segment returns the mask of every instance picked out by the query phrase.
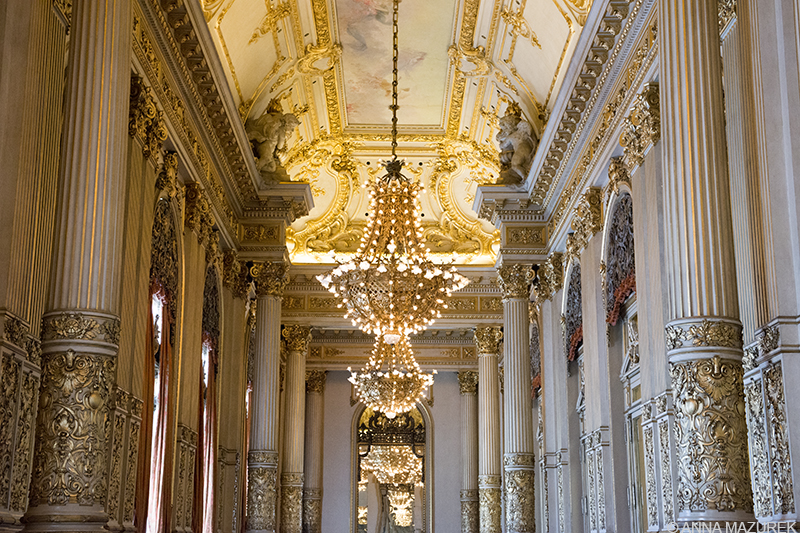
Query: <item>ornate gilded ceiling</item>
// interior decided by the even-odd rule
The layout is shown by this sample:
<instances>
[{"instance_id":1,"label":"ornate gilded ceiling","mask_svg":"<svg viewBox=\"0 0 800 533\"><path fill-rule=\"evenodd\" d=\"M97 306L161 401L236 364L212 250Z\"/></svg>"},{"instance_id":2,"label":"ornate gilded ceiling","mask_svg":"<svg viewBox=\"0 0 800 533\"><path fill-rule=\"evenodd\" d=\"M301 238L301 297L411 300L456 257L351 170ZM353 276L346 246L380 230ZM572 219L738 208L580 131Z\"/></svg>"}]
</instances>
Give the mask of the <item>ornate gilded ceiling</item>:
<instances>
[{"instance_id":1,"label":"ornate gilded ceiling","mask_svg":"<svg viewBox=\"0 0 800 533\"><path fill-rule=\"evenodd\" d=\"M432 251L455 256L458 263L485 265L493 264L500 237L489 223L479 220L471 206L477 185L493 182L498 173L497 122L510 101L518 102L539 137L553 104L592 0L436 0L404 0L400 8L400 155L408 160L410 172L421 179L429 194L422 200L428 244ZM286 235L293 263L329 262L328 251L350 251L358 242L365 218L363 185L388 152L391 63L391 1L385 0L199 0L242 120L260 115L274 98L300 118L301 125L289 139L282 159L293 181L309 182L316 203L309 216L296 220Z\"/></svg>"}]
</instances>

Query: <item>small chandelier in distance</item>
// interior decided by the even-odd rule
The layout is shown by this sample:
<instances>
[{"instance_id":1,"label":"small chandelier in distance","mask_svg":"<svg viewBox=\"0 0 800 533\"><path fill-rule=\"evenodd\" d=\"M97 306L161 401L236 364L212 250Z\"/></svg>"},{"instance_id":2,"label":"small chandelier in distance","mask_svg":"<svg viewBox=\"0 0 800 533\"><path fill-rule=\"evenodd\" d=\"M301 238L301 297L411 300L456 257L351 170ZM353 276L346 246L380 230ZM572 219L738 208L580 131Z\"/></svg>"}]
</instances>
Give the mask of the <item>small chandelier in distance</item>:
<instances>
[{"instance_id":1,"label":"small chandelier in distance","mask_svg":"<svg viewBox=\"0 0 800 533\"><path fill-rule=\"evenodd\" d=\"M317 277L321 284L341 300L347 311L345 317L362 330L377 336L370 362L358 373L351 372L350 382L355 385L358 396L367 405L391 418L412 408L433 381L433 375L421 371L411 349L408 336L426 328L447 308L446 299L453 291L463 288L469 281L452 266L434 264L428 257L428 250L424 243L418 208L418 197L421 187L402 174L403 161L397 158L398 60L398 0L393 0L393 47L392 120L392 159L384 163L386 174L371 184L371 196L367 227L355 256L326 274Z\"/></svg>"}]
</instances>

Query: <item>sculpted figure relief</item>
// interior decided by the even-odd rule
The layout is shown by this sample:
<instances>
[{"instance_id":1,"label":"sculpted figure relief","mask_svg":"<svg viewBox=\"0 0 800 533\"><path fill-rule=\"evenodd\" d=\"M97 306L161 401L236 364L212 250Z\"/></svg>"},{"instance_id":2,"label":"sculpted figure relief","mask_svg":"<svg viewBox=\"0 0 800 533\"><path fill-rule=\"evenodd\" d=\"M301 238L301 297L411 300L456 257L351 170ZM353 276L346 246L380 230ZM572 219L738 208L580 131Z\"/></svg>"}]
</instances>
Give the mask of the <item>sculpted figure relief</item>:
<instances>
[{"instance_id":1,"label":"sculpted figure relief","mask_svg":"<svg viewBox=\"0 0 800 533\"><path fill-rule=\"evenodd\" d=\"M531 124L522 118L521 109L518 103L511 103L508 107L504 116L499 120L500 130L496 136L500 149L501 172L497 183L505 185L521 185L527 177L537 144L533 136Z\"/></svg>"},{"instance_id":2,"label":"sculpted figure relief","mask_svg":"<svg viewBox=\"0 0 800 533\"><path fill-rule=\"evenodd\" d=\"M261 175L263 185L283 181L289 181L288 174L281 164L277 153L285 148L286 140L300 124L299 120L293 113L283 113L278 101L272 100L266 110L258 119L248 119L245 126L256 160L256 165Z\"/></svg>"}]
</instances>

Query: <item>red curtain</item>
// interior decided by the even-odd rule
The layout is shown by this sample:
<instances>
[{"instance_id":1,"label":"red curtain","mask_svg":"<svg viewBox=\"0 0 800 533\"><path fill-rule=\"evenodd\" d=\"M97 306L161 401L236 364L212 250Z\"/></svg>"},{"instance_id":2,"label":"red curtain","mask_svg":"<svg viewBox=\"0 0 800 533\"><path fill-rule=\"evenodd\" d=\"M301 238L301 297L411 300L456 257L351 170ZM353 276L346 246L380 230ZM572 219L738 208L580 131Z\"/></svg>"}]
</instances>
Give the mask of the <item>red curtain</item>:
<instances>
[{"instance_id":1,"label":"red curtain","mask_svg":"<svg viewBox=\"0 0 800 533\"><path fill-rule=\"evenodd\" d=\"M207 533L213 533L215 509L214 502L214 490L216 481L217 439L216 377L217 361L215 342L209 338L203 341L209 345L207 376L207 386L204 382L202 372L200 378L199 417L199 435L198 452L196 456L196 470L194 492L194 508L192 529L196 532Z\"/></svg>"}]
</instances>

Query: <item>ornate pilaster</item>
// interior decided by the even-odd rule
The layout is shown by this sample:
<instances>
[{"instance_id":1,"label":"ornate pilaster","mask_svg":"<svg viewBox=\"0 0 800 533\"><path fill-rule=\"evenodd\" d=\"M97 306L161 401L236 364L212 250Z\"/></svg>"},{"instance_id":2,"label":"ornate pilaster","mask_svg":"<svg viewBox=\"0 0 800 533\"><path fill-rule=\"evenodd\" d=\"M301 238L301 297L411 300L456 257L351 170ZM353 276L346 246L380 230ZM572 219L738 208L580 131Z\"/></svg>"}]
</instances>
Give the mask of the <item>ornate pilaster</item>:
<instances>
[{"instance_id":1,"label":"ornate pilaster","mask_svg":"<svg viewBox=\"0 0 800 533\"><path fill-rule=\"evenodd\" d=\"M669 305L666 337L674 399L678 484L676 492L677 521L752 521L752 496L748 469L747 432L745 421L742 358L742 332L739 316L727 157L717 3L675 0L659 3L659 26L660 72L663 143L666 269L669 274Z\"/></svg>"},{"instance_id":2,"label":"ornate pilaster","mask_svg":"<svg viewBox=\"0 0 800 533\"><path fill-rule=\"evenodd\" d=\"M280 532L285 533L301 533L303 520L304 451L306 381L305 362L311 337L311 330L308 326L288 325L283 328L282 335L286 343L287 353L285 385L285 416L283 430L281 490L281 509Z\"/></svg>"},{"instance_id":3,"label":"ornate pilaster","mask_svg":"<svg viewBox=\"0 0 800 533\"><path fill-rule=\"evenodd\" d=\"M255 350L252 375L253 391L253 411L251 418L250 450L248 458L247 532L275 533L276 528L279 413L279 393L281 297L288 278L286 265L281 262L255 263L250 272L255 281L257 298L257 312L255 338ZM238 283L238 275L232 282ZM226 283L229 278L226 271Z\"/></svg>"},{"instance_id":4,"label":"ornate pilaster","mask_svg":"<svg viewBox=\"0 0 800 533\"><path fill-rule=\"evenodd\" d=\"M461 498L461 533L479 533L478 472L478 412L477 403L478 373L473 371L460 371L458 375L461 397L462 441L462 481L460 494Z\"/></svg>"},{"instance_id":5,"label":"ornate pilaster","mask_svg":"<svg viewBox=\"0 0 800 533\"><path fill-rule=\"evenodd\" d=\"M303 494L303 533L321 533L321 514L323 471L324 404L324 390L326 378L326 371L313 370L306 373L305 428L305 454L303 470L305 478Z\"/></svg>"},{"instance_id":6,"label":"ornate pilaster","mask_svg":"<svg viewBox=\"0 0 800 533\"><path fill-rule=\"evenodd\" d=\"M184 222L185 228L194 232L200 244L207 247L212 237L214 221L210 204L201 186L196 183L189 183L184 187L185 195L185 205Z\"/></svg>"},{"instance_id":7,"label":"ornate pilaster","mask_svg":"<svg viewBox=\"0 0 800 533\"><path fill-rule=\"evenodd\" d=\"M504 455L506 514L506 531L515 533L533 532L535 528L534 519L534 455L533 416L530 398L531 392L531 378L529 348L529 286L533 273L528 265L502 266L499 271L499 281L503 294L504 316L504 367L505 373L504 416Z\"/></svg>"},{"instance_id":8,"label":"ornate pilaster","mask_svg":"<svg viewBox=\"0 0 800 533\"><path fill-rule=\"evenodd\" d=\"M72 14L65 121L63 131L59 218L56 232L49 312L43 317L42 370L29 507L24 519L27 530L102 531L108 519L106 508L110 450L108 445L116 380L116 360L119 338L119 276L121 257L121 225L125 195L125 145L120 142L108 142L125 138L130 80L130 32L118 30L130 27L130 3L87 0L76 4Z\"/></svg>"},{"instance_id":9,"label":"ornate pilaster","mask_svg":"<svg viewBox=\"0 0 800 533\"><path fill-rule=\"evenodd\" d=\"M144 80L136 75L132 75L130 81L130 92L128 132L131 137L138 138L142 146L142 156L155 160L159 154L162 144L166 139L168 134L162 111L157 108L156 101L151 88L145 85Z\"/></svg>"},{"instance_id":10,"label":"ornate pilaster","mask_svg":"<svg viewBox=\"0 0 800 533\"><path fill-rule=\"evenodd\" d=\"M483 326L476 329L475 336L479 367L478 412L479 453L478 468L479 514L481 533L500 533L502 508L501 499L501 470L499 385L498 374L498 359L504 336L499 326Z\"/></svg>"}]
</instances>

